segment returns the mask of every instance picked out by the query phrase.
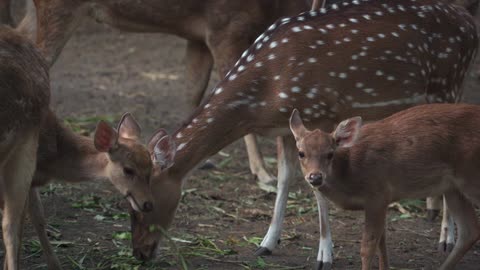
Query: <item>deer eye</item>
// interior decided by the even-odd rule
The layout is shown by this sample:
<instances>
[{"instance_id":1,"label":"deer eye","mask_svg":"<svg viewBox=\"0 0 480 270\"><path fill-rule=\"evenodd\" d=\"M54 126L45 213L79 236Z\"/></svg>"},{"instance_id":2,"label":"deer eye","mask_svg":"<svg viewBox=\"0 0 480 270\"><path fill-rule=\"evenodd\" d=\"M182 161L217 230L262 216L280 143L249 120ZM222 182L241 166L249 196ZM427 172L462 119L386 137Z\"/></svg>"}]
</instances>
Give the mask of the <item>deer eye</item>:
<instances>
[{"instance_id":1,"label":"deer eye","mask_svg":"<svg viewBox=\"0 0 480 270\"><path fill-rule=\"evenodd\" d=\"M301 151L299 153L298 151L299 158L302 159L305 157L305 153Z\"/></svg>"},{"instance_id":2,"label":"deer eye","mask_svg":"<svg viewBox=\"0 0 480 270\"><path fill-rule=\"evenodd\" d=\"M131 177L135 176L135 171L131 168L125 167L124 166L123 171L126 176L130 176Z\"/></svg>"},{"instance_id":3,"label":"deer eye","mask_svg":"<svg viewBox=\"0 0 480 270\"><path fill-rule=\"evenodd\" d=\"M329 152L328 154L327 152L327 159L331 160L333 158L334 154L333 152Z\"/></svg>"}]
</instances>

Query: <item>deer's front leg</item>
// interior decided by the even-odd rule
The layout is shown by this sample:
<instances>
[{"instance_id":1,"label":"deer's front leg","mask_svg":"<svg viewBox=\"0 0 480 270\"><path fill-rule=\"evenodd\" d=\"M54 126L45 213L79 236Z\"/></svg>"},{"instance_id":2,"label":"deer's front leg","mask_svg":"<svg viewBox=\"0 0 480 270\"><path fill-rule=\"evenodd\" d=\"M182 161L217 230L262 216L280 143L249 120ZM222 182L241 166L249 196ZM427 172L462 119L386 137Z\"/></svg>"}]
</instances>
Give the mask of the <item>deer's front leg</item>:
<instances>
[{"instance_id":1,"label":"deer's front leg","mask_svg":"<svg viewBox=\"0 0 480 270\"><path fill-rule=\"evenodd\" d=\"M372 261L377 249L378 249L382 236L385 231L385 224L387 208L387 204L376 202L367 203L368 207L365 208L365 226L364 228L361 246L362 270L370 270L372 267ZM388 269L388 262L383 262L387 268L381 268L384 269Z\"/></svg>"},{"instance_id":2,"label":"deer's front leg","mask_svg":"<svg viewBox=\"0 0 480 270\"><path fill-rule=\"evenodd\" d=\"M315 270L330 270L332 266L333 258L332 259L333 251L333 246L328 216L329 216L329 212L328 203L319 191L315 189L314 192L316 198L319 216L319 228L320 236L318 254L316 263L314 267Z\"/></svg>"},{"instance_id":3,"label":"deer's front leg","mask_svg":"<svg viewBox=\"0 0 480 270\"><path fill-rule=\"evenodd\" d=\"M292 137L288 136L288 137L277 137L278 171L278 176L277 195L275 203L274 212L269 229L260 246L254 254L258 256L265 255L270 255L273 250L276 246L279 243L282 229L282 224L284 219L288 196L288 187L290 179L294 177L297 159L296 156L296 149L295 142Z\"/></svg>"}]
</instances>

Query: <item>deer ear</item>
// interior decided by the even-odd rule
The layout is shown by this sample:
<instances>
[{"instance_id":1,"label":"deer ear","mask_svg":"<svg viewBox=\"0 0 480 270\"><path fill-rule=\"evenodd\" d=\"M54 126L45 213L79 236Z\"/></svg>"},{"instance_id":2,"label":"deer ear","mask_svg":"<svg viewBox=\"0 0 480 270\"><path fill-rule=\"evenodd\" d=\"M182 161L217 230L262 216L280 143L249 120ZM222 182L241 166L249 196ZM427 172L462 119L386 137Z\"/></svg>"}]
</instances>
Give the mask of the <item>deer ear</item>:
<instances>
[{"instance_id":1,"label":"deer ear","mask_svg":"<svg viewBox=\"0 0 480 270\"><path fill-rule=\"evenodd\" d=\"M296 140L300 139L300 138L304 137L307 132L307 130L304 125L299 112L297 109L294 109L290 118L290 128Z\"/></svg>"},{"instance_id":2,"label":"deer ear","mask_svg":"<svg viewBox=\"0 0 480 270\"><path fill-rule=\"evenodd\" d=\"M158 129L152 136L149 141L148 144L148 151L151 153L155 152L154 151L154 149L158 141L165 136L169 135L165 129Z\"/></svg>"},{"instance_id":3,"label":"deer ear","mask_svg":"<svg viewBox=\"0 0 480 270\"><path fill-rule=\"evenodd\" d=\"M164 170L169 168L174 164L174 160L176 152L176 145L174 140L168 135L167 135L163 137L155 144L154 149L154 154L153 156L154 160L154 164L159 165L163 171Z\"/></svg>"},{"instance_id":4,"label":"deer ear","mask_svg":"<svg viewBox=\"0 0 480 270\"><path fill-rule=\"evenodd\" d=\"M118 128L118 132L120 137L127 139L137 140L140 138L141 134L141 129L139 125L134 118L130 113L125 113L122 117L119 123Z\"/></svg>"},{"instance_id":5,"label":"deer ear","mask_svg":"<svg viewBox=\"0 0 480 270\"><path fill-rule=\"evenodd\" d=\"M96 149L101 152L107 152L116 146L118 138L118 134L115 129L110 126L110 125L103 121L100 121L97 125L94 136L94 144Z\"/></svg>"},{"instance_id":6,"label":"deer ear","mask_svg":"<svg viewBox=\"0 0 480 270\"><path fill-rule=\"evenodd\" d=\"M362 123L362 117L354 117L349 119L342 121L336 128L333 134L333 137L339 147L350 147L354 145L358 137Z\"/></svg>"}]
</instances>

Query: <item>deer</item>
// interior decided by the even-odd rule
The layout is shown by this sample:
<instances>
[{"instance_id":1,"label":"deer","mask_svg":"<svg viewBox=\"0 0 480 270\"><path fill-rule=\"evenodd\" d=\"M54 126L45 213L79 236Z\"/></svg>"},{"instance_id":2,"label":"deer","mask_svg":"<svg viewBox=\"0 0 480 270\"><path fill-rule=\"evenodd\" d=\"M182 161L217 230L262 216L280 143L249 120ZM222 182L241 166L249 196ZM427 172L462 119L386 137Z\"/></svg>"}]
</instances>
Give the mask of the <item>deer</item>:
<instances>
[{"instance_id":1,"label":"deer","mask_svg":"<svg viewBox=\"0 0 480 270\"><path fill-rule=\"evenodd\" d=\"M407 109L382 120L362 125L362 118L358 116L343 120L331 133L320 129L309 130L303 123L298 110L294 110L290 119L290 129L296 141L299 160L305 180L317 191L334 203L344 209L365 211L365 222L362 235L361 252L362 270L372 269L372 262L376 251L379 250L379 269L390 269L386 247L386 217L389 203L408 198L419 198L444 194L445 200L458 227L458 240L454 248L439 269L453 269L463 256L480 238L480 228L473 205L480 206L480 193L478 161L480 160L480 132L478 128L480 121L480 106L461 104L428 104Z\"/></svg>"},{"instance_id":2,"label":"deer","mask_svg":"<svg viewBox=\"0 0 480 270\"><path fill-rule=\"evenodd\" d=\"M269 255L279 243L287 200L289 181L293 178L297 160L296 145L287 125L292 108L301 108L305 122L323 130L331 130L338 120L360 115L367 121L379 120L414 105L426 103L456 102L461 99L463 78L476 54L478 38L474 22L465 9L449 3L430 0L402 1L361 1L353 0L278 20L259 36L252 46L244 52L235 65L215 87L197 110L171 135L162 130L153 134L148 143L153 162L163 165L152 171L152 191L156 199L153 212L147 213L131 212L132 243L135 257L145 260L151 259L164 231L170 227L180 200L182 187L189 172L211 155L248 133L277 137L278 171L277 194L274 211L268 231L255 255ZM315 192L319 213L320 239L315 269L331 269L333 248L328 219L328 204L320 192Z\"/></svg>"},{"instance_id":3,"label":"deer","mask_svg":"<svg viewBox=\"0 0 480 270\"><path fill-rule=\"evenodd\" d=\"M0 24L4 24L12 26L13 25L13 21L11 11L11 0L0 0Z\"/></svg>"},{"instance_id":4,"label":"deer","mask_svg":"<svg viewBox=\"0 0 480 270\"><path fill-rule=\"evenodd\" d=\"M128 113L123 115L116 130L104 121L100 121L97 125L93 138L80 135L73 132L60 121L52 111L50 111L41 127L37 155L37 164L29 196L28 212L40 241L47 263L48 269L61 269L59 261L55 255L46 234L46 224L43 207L37 189L54 179L68 183L77 183L87 181L110 181L116 188L129 202L133 210L146 212L151 211L153 207L153 200L149 186L149 182L153 164L147 148L139 142L141 135L141 128L132 115Z\"/></svg>"}]
</instances>

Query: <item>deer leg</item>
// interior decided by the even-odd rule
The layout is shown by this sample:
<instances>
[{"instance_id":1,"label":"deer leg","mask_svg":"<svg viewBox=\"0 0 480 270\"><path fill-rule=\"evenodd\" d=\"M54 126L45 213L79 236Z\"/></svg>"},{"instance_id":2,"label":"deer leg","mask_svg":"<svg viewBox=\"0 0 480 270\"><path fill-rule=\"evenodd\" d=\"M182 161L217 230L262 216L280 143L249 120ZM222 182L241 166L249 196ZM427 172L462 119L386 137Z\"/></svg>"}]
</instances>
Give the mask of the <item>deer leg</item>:
<instances>
[{"instance_id":1,"label":"deer leg","mask_svg":"<svg viewBox=\"0 0 480 270\"><path fill-rule=\"evenodd\" d=\"M443 201L444 206L443 208L443 212L441 228L440 238L438 246L438 250L441 252L445 252L447 253L451 252L455 244L455 226L453 218L449 213L448 207L445 198Z\"/></svg>"},{"instance_id":2,"label":"deer leg","mask_svg":"<svg viewBox=\"0 0 480 270\"><path fill-rule=\"evenodd\" d=\"M49 270L57 270L61 269L60 263L54 252L47 235L46 228L46 224L43 206L37 189L32 187L30 191L29 198L29 203L28 208L31 221L35 229L40 241L44 255L46 256L47 266Z\"/></svg>"},{"instance_id":3,"label":"deer leg","mask_svg":"<svg viewBox=\"0 0 480 270\"><path fill-rule=\"evenodd\" d=\"M457 225L458 233L458 239L452 251L440 268L441 270L454 269L456 265L468 250L473 246L480 236L480 229L473 205L461 194L456 189L448 192L444 195L451 214Z\"/></svg>"},{"instance_id":4,"label":"deer leg","mask_svg":"<svg viewBox=\"0 0 480 270\"><path fill-rule=\"evenodd\" d=\"M11 1L13 0L0 0L0 24L4 24L8 25L13 26L13 19L11 13Z\"/></svg>"},{"instance_id":5,"label":"deer leg","mask_svg":"<svg viewBox=\"0 0 480 270\"><path fill-rule=\"evenodd\" d=\"M26 12L24 17L20 22L16 28L17 31L28 37L33 41L36 42L37 36L37 17L35 5L32 0L27 0L26 3L26 7L25 5Z\"/></svg>"},{"instance_id":6,"label":"deer leg","mask_svg":"<svg viewBox=\"0 0 480 270\"><path fill-rule=\"evenodd\" d=\"M192 110L198 106L199 106L205 94L205 91L207 88L213 66L213 58L208 47L202 42L193 41L188 41L186 52L186 69L187 89L189 89L191 96L189 102L192 106Z\"/></svg>"},{"instance_id":7,"label":"deer leg","mask_svg":"<svg viewBox=\"0 0 480 270\"><path fill-rule=\"evenodd\" d=\"M387 204L383 204L378 202L374 202L366 205L371 206L365 209L365 225L362 238L361 249L362 266L362 270L370 270L372 267L372 263L375 253L378 248L384 233L385 233L385 224L387 209ZM388 269L388 261L383 261L383 269ZM386 260L386 254L381 260Z\"/></svg>"},{"instance_id":8,"label":"deer leg","mask_svg":"<svg viewBox=\"0 0 480 270\"><path fill-rule=\"evenodd\" d=\"M290 179L294 177L294 174L297 160L296 155L296 148L294 139L290 136L283 137L277 137L278 170L277 194L275 204L273 217L267 233L258 249L256 250L255 255L259 256L266 255L270 255L273 250L280 241L281 232L287 203L289 184Z\"/></svg>"},{"instance_id":9,"label":"deer leg","mask_svg":"<svg viewBox=\"0 0 480 270\"><path fill-rule=\"evenodd\" d=\"M247 134L244 138L247 150L249 162L251 173L257 177L259 181L259 184L261 188L267 191L271 191L271 188L269 188L273 183L276 178L269 174L265 167L265 163L264 162L263 157L259 149L257 141L255 135L251 134Z\"/></svg>"},{"instance_id":10,"label":"deer leg","mask_svg":"<svg viewBox=\"0 0 480 270\"><path fill-rule=\"evenodd\" d=\"M319 246L316 263L314 267L315 270L330 270L332 266L333 258L332 259L333 251L333 245L329 223L328 215L329 213L328 203L323 196L318 190L314 189L314 193L316 198L319 216L319 227L320 235Z\"/></svg>"},{"instance_id":11,"label":"deer leg","mask_svg":"<svg viewBox=\"0 0 480 270\"><path fill-rule=\"evenodd\" d=\"M429 197L426 199L427 209L427 220L433 222L439 214L441 207L442 201L442 197Z\"/></svg>"},{"instance_id":12,"label":"deer leg","mask_svg":"<svg viewBox=\"0 0 480 270\"><path fill-rule=\"evenodd\" d=\"M81 8L86 1L58 0L52 0L48 1L42 0L34 0L36 9L37 23L37 45L42 53L43 53L48 64L52 66L60 54L63 48L72 35L74 31L80 24L82 18L87 16L87 6L83 6L86 8Z\"/></svg>"},{"instance_id":13,"label":"deer leg","mask_svg":"<svg viewBox=\"0 0 480 270\"><path fill-rule=\"evenodd\" d=\"M378 249L379 265L379 269L382 270L388 270L389 268L388 256L386 244L386 230L384 229L382 236L380 240Z\"/></svg>"},{"instance_id":14,"label":"deer leg","mask_svg":"<svg viewBox=\"0 0 480 270\"><path fill-rule=\"evenodd\" d=\"M2 227L5 250L5 265L4 269L13 270L19 269L19 259L23 218L30 188L36 164L36 155L38 136L28 135L24 139L12 153L4 168L4 188L3 192L4 204L4 208L2 222Z\"/></svg>"}]
</instances>

